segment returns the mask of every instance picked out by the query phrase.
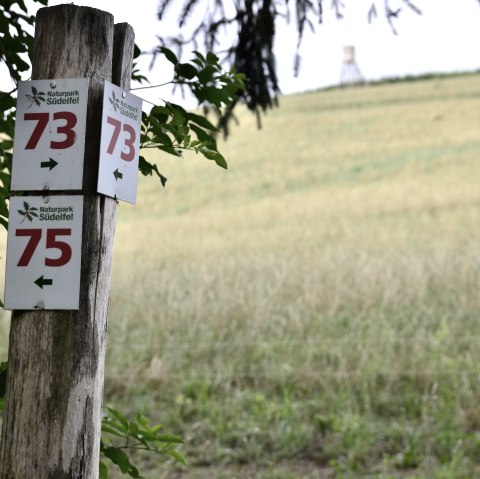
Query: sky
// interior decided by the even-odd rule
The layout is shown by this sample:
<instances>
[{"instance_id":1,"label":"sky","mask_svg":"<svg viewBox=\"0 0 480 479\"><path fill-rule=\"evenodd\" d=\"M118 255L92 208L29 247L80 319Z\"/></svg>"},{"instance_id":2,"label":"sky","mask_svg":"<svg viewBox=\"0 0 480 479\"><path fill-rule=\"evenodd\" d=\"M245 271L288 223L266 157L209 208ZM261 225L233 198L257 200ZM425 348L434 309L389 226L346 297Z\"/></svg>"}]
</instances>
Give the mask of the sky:
<instances>
[{"instance_id":1,"label":"sky","mask_svg":"<svg viewBox=\"0 0 480 479\"><path fill-rule=\"evenodd\" d=\"M337 20L328 0L324 2L324 24L317 24L314 33L307 29L300 49L302 60L298 78L293 75L293 65L296 43L296 33L294 21L288 24L283 20L278 21L275 47L281 92L287 94L316 89L340 83L341 77L344 46L354 46L356 63L364 79L369 80L416 74L480 70L480 2L476 0L413 0L423 13L418 15L406 6L395 23L398 34L394 34L382 14L383 0L376 0L379 15L370 25L367 19L367 11L373 0L344 0L345 7L343 20ZM114 0L74 0L75 5L92 6L112 13L116 23L127 22L134 28L137 43L142 50L149 50L156 45L156 36L175 33L174 14L168 24L160 24L156 17L158 0L137 0L133 2ZM140 64L153 85L170 80L169 64L159 64L155 70L148 72L149 59ZM138 95L152 102L157 103L171 94L171 87L158 89L138 90ZM67 1L49 0L50 7ZM391 6L403 4L400 0L391 0ZM178 5L183 4L184 0L175 0Z\"/></svg>"}]
</instances>

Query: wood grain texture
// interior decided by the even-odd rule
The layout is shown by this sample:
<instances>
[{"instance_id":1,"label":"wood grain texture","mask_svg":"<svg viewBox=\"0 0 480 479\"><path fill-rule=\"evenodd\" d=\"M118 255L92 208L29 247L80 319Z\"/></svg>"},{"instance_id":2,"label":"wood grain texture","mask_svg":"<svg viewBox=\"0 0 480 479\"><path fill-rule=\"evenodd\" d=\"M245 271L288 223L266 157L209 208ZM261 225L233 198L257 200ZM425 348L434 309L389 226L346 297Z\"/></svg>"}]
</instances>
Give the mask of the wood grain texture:
<instances>
[{"instance_id":1,"label":"wood grain texture","mask_svg":"<svg viewBox=\"0 0 480 479\"><path fill-rule=\"evenodd\" d=\"M9 342L7 390L0 453L0 479L98 479L99 449L108 304L116 208L115 200L96 194L103 88L103 81L112 79L112 63L115 50L115 83L128 89L131 70L133 46L133 30L127 24L115 29L112 14L91 8L62 5L38 10L37 17L32 79L69 78L90 78L83 184L84 201L80 311L13 311ZM121 49L114 45L114 36Z\"/></svg>"}]
</instances>

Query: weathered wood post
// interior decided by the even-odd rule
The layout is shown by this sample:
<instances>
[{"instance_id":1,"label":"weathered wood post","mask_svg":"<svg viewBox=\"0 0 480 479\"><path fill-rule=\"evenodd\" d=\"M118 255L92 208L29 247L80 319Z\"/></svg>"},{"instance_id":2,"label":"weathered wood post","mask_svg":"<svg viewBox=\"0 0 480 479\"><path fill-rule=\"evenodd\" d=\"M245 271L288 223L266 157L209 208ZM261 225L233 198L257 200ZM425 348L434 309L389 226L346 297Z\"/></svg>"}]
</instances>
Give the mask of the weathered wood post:
<instances>
[{"instance_id":1,"label":"weathered wood post","mask_svg":"<svg viewBox=\"0 0 480 479\"><path fill-rule=\"evenodd\" d=\"M0 452L0 479L55 479L74 478L89 479L98 477L99 448L104 371L105 347L112 250L115 225L116 201L96 193L100 136L103 81L107 79L125 89L129 89L134 42L133 29L127 24L114 25L112 14L91 8L68 5L39 9L36 23L32 79L70 78L90 78L82 192L66 192L84 195L80 311L13 311L10 329L7 388Z\"/></svg>"}]
</instances>

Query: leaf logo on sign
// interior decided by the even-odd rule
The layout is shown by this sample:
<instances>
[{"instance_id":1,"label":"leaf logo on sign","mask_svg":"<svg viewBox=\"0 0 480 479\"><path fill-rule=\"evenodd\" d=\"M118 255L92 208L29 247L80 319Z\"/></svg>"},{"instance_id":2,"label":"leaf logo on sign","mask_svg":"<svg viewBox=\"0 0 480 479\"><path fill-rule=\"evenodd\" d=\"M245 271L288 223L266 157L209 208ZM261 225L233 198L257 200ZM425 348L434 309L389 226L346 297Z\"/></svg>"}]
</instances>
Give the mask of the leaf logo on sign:
<instances>
[{"instance_id":1,"label":"leaf logo on sign","mask_svg":"<svg viewBox=\"0 0 480 479\"><path fill-rule=\"evenodd\" d=\"M40 92L33 86L31 87L32 93L31 95L27 94L26 97L30 102L30 103L28 107L29 109L34 103L38 106L42 105L41 104L40 102L44 102L46 101L44 97L45 96L45 92Z\"/></svg>"},{"instance_id":2,"label":"leaf logo on sign","mask_svg":"<svg viewBox=\"0 0 480 479\"><path fill-rule=\"evenodd\" d=\"M29 222L33 222L33 217L38 218L38 213L37 215L38 208L36 207L30 207L30 206L25 200L23 203L24 209L22 210L17 210L18 212L23 218L21 222L22 224L27 218Z\"/></svg>"},{"instance_id":3,"label":"leaf logo on sign","mask_svg":"<svg viewBox=\"0 0 480 479\"><path fill-rule=\"evenodd\" d=\"M115 112L120 108L120 101L117 97L116 99L115 93L116 92L112 91L112 95L109 99L109 100L112 105Z\"/></svg>"}]
</instances>

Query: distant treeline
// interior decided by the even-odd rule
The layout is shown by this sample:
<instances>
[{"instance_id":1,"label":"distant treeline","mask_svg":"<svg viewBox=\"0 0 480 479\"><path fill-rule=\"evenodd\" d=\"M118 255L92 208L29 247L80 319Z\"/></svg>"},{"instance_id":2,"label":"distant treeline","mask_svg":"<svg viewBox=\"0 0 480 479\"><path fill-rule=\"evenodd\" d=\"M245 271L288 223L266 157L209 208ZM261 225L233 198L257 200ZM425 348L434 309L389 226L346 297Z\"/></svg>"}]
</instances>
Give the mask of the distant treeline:
<instances>
[{"instance_id":1,"label":"distant treeline","mask_svg":"<svg viewBox=\"0 0 480 479\"><path fill-rule=\"evenodd\" d=\"M355 86L366 86L405 82L412 82L425 80L429 80L437 78L445 78L475 75L480 74L480 68L479 70L454 72L443 73L439 72L435 73L434 72L415 75L410 75L391 77L387 77L376 80L365 80L360 83L340 84L320 88L310 91L326 91L340 89Z\"/></svg>"}]
</instances>

